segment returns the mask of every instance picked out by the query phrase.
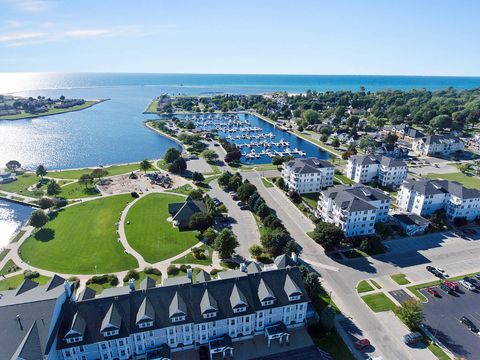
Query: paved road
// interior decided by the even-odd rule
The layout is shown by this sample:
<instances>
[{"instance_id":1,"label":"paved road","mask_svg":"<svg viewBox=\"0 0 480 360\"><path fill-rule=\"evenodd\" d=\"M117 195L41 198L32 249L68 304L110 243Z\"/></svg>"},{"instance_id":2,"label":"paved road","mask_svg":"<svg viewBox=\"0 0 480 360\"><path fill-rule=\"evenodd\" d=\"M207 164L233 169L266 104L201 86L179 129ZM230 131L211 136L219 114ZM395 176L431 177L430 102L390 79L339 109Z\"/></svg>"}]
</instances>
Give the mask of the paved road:
<instances>
[{"instance_id":1,"label":"paved road","mask_svg":"<svg viewBox=\"0 0 480 360\"><path fill-rule=\"evenodd\" d=\"M391 274L400 272L396 266L388 262L384 263L371 258L361 259L357 263L347 262L337 262L325 255L323 248L314 242L306 233L314 228L313 223L300 212L278 188L265 188L262 184L258 173L253 172L241 174L257 186L260 193L270 207L274 209L289 231L302 248L302 258L321 274L323 284L327 291L331 291L333 301L337 304L344 314L350 318L357 328L356 337L361 338L369 338L375 347L374 354L390 360L421 359L436 359L427 349L413 349L406 346L402 343L401 338L407 331L401 325L400 320L392 319L398 323L394 325L381 321L366 305L357 294L355 289L356 285L360 280L386 274ZM379 275L376 265L381 265Z\"/></svg>"},{"instance_id":2,"label":"paved road","mask_svg":"<svg viewBox=\"0 0 480 360\"><path fill-rule=\"evenodd\" d=\"M217 198L225 204L228 209L229 216L233 219L232 230L236 235L240 244L236 251L237 254L245 259L250 259L250 255L248 250L251 245L256 244L260 244L260 234L254 218L251 212L247 210L240 210L239 206L232 200L230 196L219 187L217 180L215 180L210 183L211 189L209 195Z\"/></svg>"}]
</instances>

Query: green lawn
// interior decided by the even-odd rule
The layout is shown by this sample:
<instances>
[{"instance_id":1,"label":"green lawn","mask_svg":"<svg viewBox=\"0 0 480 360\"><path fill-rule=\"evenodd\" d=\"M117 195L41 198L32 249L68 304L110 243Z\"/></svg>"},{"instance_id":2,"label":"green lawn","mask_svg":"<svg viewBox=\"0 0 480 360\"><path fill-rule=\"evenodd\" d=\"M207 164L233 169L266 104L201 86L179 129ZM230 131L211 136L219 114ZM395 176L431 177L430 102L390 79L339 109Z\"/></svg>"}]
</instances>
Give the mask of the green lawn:
<instances>
[{"instance_id":1,"label":"green lawn","mask_svg":"<svg viewBox=\"0 0 480 360\"><path fill-rule=\"evenodd\" d=\"M396 282L397 284L402 285L406 285L410 283L411 282L407 279L405 274L399 273L401 274L397 274L391 275L392 280Z\"/></svg>"},{"instance_id":2,"label":"green lawn","mask_svg":"<svg viewBox=\"0 0 480 360\"><path fill-rule=\"evenodd\" d=\"M0 116L0 120L16 120L28 118L34 118L64 113L81 110L90 107L98 103L98 101L85 101L84 105L78 105L67 108L50 108L47 112L35 114L25 112L23 109L20 114L12 115L6 115Z\"/></svg>"},{"instance_id":3,"label":"green lawn","mask_svg":"<svg viewBox=\"0 0 480 360\"><path fill-rule=\"evenodd\" d=\"M135 281L135 285L137 290L139 288L141 283L147 276L154 280L155 280L156 284L160 284L162 280L162 276L153 274L146 274L144 273L146 272L143 271L139 272L139 279ZM127 280L127 282L122 283L126 286L129 284ZM122 280L124 279L119 279Z\"/></svg>"},{"instance_id":4,"label":"green lawn","mask_svg":"<svg viewBox=\"0 0 480 360\"><path fill-rule=\"evenodd\" d=\"M366 304L370 307L372 311L376 312L380 312L392 310L392 311L396 309L396 306L385 294L381 293L377 293L379 294L372 294L363 296L362 298Z\"/></svg>"},{"instance_id":5,"label":"green lawn","mask_svg":"<svg viewBox=\"0 0 480 360\"><path fill-rule=\"evenodd\" d=\"M26 240L21 247L21 256L24 261L30 261L31 265L37 267L61 273L72 274L94 274L96 265L98 273L106 273L126 270L138 267L138 263L133 256L124 253L124 249L117 240L116 228L115 224L118 220L121 212L132 199L130 195L117 195L74 205L59 212L57 216L48 222L45 227Z\"/></svg>"},{"instance_id":6,"label":"green lawn","mask_svg":"<svg viewBox=\"0 0 480 360\"><path fill-rule=\"evenodd\" d=\"M356 288L357 292L360 293L372 291L375 289L365 280L363 280L359 282Z\"/></svg>"},{"instance_id":7,"label":"green lawn","mask_svg":"<svg viewBox=\"0 0 480 360\"><path fill-rule=\"evenodd\" d=\"M1 250L0 253L0 261L2 261L8 253L11 250L7 249L3 249L5 250Z\"/></svg>"},{"instance_id":8,"label":"green lawn","mask_svg":"<svg viewBox=\"0 0 480 360\"><path fill-rule=\"evenodd\" d=\"M206 259L199 259L195 258L192 252L186 255L186 259L185 260L185 256L180 257L172 262L174 264L194 264L207 265L211 265L212 263L212 257L213 249L210 247L206 245L201 245L200 248L205 250L204 253L208 252L208 256L206 256Z\"/></svg>"},{"instance_id":9,"label":"green lawn","mask_svg":"<svg viewBox=\"0 0 480 360\"><path fill-rule=\"evenodd\" d=\"M114 287L108 282L106 282L101 284L95 283L94 283L87 285L87 287L94 290L96 294L97 295L103 292L103 290Z\"/></svg>"},{"instance_id":10,"label":"green lawn","mask_svg":"<svg viewBox=\"0 0 480 360\"><path fill-rule=\"evenodd\" d=\"M79 178L82 174L90 174L94 168L83 168L85 169L69 170L65 170L48 172L46 176L51 178L70 179L74 180ZM114 165L103 168L108 171L108 176L118 175L131 172L139 169L139 163L133 163L135 164L118 165Z\"/></svg>"},{"instance_id":11,"label":"green lawn","mask_svg":"<svg viewBox=\"0 0 480 360\"><path fill-rule=\"evenodd\" d=\"M351 185L355 183L355 182L344 175L340 174L335 174L334 177L334 179L336 179L341 183L347 185Z\"/></svg>"},{"instance_id":12,"label":"green lawn","mask_svg":"<svg viewBox=\"0 0 480 360\"><path fill-rule=\"evenodd\" d=\"M443 179L445 180L456 181L462 184L467 188L480 189L480 179L476 177L472 176L468 176L462 173L449 173L443 174L429 173L425 176L432 179Z\"/></svg>"},{"instance_id":13,"label":"green lawn","mask_svg":"<svg viewBox=\"0 0 480 360\"><path fill-rule=\"evenodd\" d=\"M166 221L169 216L167 204L186 201L184 197L178 195L162 193L154 193L145 196L132 206L127 215L126 221L130 221L130 225L125 225L125 230L127 238L131 246L143 256L146 261L153 263L172 257L181 252L192 247L198 243L197 235L197 231L181 231L177 228L173 227L171 222Z\"/></svg>"},{"instance_id":14,"label":"green lawn","mask_svg":"<svg viewBox=\"0 0 480 360\"><path fill-rule=\"evenodd\" d=\"M152 100L145 111L145 113L157 113L157 108L158 100L154 99L156 100Z\"/></svg>"},{"instance_id":15,"label":"green lawn","mask_svg":"<svg viewBox=\"0 0 480 360\"><path fill-rule=\"evenodd\" d=\"M185 195L189 195L192 190L194 190L194 188L193 186L189 184L186 184L171 190L167 190L167 192L172 193L182 194Z\"/></svg>"},{"instance_id":16,"label":"green lawn","mask_svg":"<svg viewBox=\"0 0 480 360\"><path fill-rule=\"evenodd\" d=\"M34 196L39 197L33 192L28 191L29 187L37 183L40 179L33 173L25 173L22 175L18 175L17 180L7 184L0 184L0 190L21 194L21 195L33 197Z\"/></svg>"},{"instance_id":17,"label":"green lawn","mask_svg":"<svg viewBox=\"0 0 480 360\"><path fill-rule=\"evenodd\" d=\"M263 187L270 188L274 186L270 181L269 181L263 177L261 178L262 184L265 186Z\"/></svg>"},{"instance_id":18,"label":"green lawn","mask_svg":"<svg viewBox=\"0 0 480 360\"><path fill-rule=\"evenodd\" d=\"M20 274L13 276L6 279L0 280L0 291L11 290L15 289L22 284L25 279L23 274ZM46 284L50 279L51 278L41 275L37 278L31 280L42 285Z\"/></svg>"},{"instance_id":19,"label":"green lawn","mask_svg":"<svg viewBox=\"0 0 480 360\"><path fill-rule=\"evenodd\" d=\"M313 336L313 339L317 347L329 353L334 359L343 360L355 360L352 354L338 333L334 330L328 333L324 333L321 337Z\"/></svg>"},{"instance_id":20,"label":"green lawn","mask_svg":"<svg viewBox=\"0 0 480 360\"><path fill-rule=\"evenodd\" d=\"M25 234L26 231L24 230L22 230L18 232L12 240L11 243L14 243L19 241L21 237Z\"/></svg>"},{"instance_id":21,"label":"green lawn","mask_svg":"<svg viewBox=\"0 0 480 360\"><path fill-rule=\"evenodd\" d=\"M381 287L375 280L371 279L370 281L377 289L381 289Z\"/></svg>"},{"instance_id":22,"label":"green lawn","mask_svg":"<svg viewBox=\"0 0 480 360\"><path fill-rule=\"evenodd\" d=\"M301 196L302 200L306 202L309 206L315 209L317 208L318 199L319 197L319 193L308 193L306 194L302 194Z\"/></svg>"},{"instance_id":23,"label":"green lawn","mask_svg":"<svg viewBox=\"0 0 480 360\"><path fill-rule=\"evenodd\" d=\"M67 199L72 199L90 197L100 196L100 193L93 187L88 187L88 188L78 182L74 182L67 185L61 187L61 190L58 196L63 197Z\"/></svg>"},{"instance_id":24,"label":"green lawn","mask_svg":"<svg viewBox=\"0 0 480 360\"><path fill-rule=\"evenodd\" d=\"M0 276L2 276L11 273L9 272L14 272L20 270L20 269L10 258L0 271ZM13 270L14 271L9 271L9 270Z\"/></svg>"},{"instance_id":25,"label":"green lawn","mask_svg":"<svg viewBox=\"0 0 480 360\"><path fill-rule=\"evenodd\" d=\"M429 340L427 340L427 346L430 351L440 360L451 360L451 358L439 347L435 344Z\"/></svg>"}]
</instances>

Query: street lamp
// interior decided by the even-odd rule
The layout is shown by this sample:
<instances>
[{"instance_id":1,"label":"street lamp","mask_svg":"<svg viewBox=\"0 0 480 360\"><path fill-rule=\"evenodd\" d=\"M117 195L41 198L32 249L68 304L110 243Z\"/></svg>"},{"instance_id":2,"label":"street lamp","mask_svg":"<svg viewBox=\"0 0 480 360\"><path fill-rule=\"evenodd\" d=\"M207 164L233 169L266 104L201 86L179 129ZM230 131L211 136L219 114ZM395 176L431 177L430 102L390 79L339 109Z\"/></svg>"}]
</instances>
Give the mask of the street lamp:
<instances>
[{"instance_id":1,"label":"street lamp","mask_svg":"<svg viewBox=\"0 0 480 360\"><path fill-rule=\"evenodd\" d=\"M437 326L435 330L434 336L433 336L435 344L437 343L437 335L438 329L442 320L444 319L446 315L442 315L444 316L441 316L438 322Z\"/></svg>"}]
</instances>

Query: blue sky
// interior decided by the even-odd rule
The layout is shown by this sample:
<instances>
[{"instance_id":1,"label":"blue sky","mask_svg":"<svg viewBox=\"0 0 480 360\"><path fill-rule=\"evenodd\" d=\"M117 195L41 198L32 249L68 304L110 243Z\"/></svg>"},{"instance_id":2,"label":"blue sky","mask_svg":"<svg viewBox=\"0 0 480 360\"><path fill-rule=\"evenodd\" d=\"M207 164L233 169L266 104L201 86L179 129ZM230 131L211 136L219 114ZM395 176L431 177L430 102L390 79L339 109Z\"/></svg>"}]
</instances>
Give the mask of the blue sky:
<instances>
[{"instance_id":1,"label":"blue sky","mask_svg":"<svg viewBox=\"0 0 480 360\"><path fill-rule=\"evenodd\" d=\"M251 73L296 74L468 75L480 76L480 1L472 0L311 0L286 1L282 0L243 0L239 1L217 0L98 1L0 0L0 72L46 71L65 72L146 72L169 73Z\"/></svg>"}]
</instances>

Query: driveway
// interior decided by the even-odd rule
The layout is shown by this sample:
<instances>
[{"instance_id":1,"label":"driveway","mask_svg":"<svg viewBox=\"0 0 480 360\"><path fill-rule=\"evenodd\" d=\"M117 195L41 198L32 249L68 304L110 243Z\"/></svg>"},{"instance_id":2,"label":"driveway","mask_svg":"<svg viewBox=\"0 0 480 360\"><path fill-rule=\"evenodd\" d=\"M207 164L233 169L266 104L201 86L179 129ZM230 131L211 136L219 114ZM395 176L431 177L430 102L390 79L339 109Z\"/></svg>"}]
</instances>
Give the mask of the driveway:
<instances>
[{"instance_id":1,"label":"driveway","mask_svg":"<svg viewBox=\"0 0 480 360\"><path fill-rule=\"evenodd\" d=\"M211 189L208 194L213 198L214 196L224 203L228 209L229 216L232 220L232 230L237 237L240 244L236 251L238 255L245 259L250 259L249 247L255 244L260 244L260 235L258 227L252 214L249 210L241 210L234 200L225 192L219 187L217 179L210 183Z\"/></svg>"}]
</instances>

